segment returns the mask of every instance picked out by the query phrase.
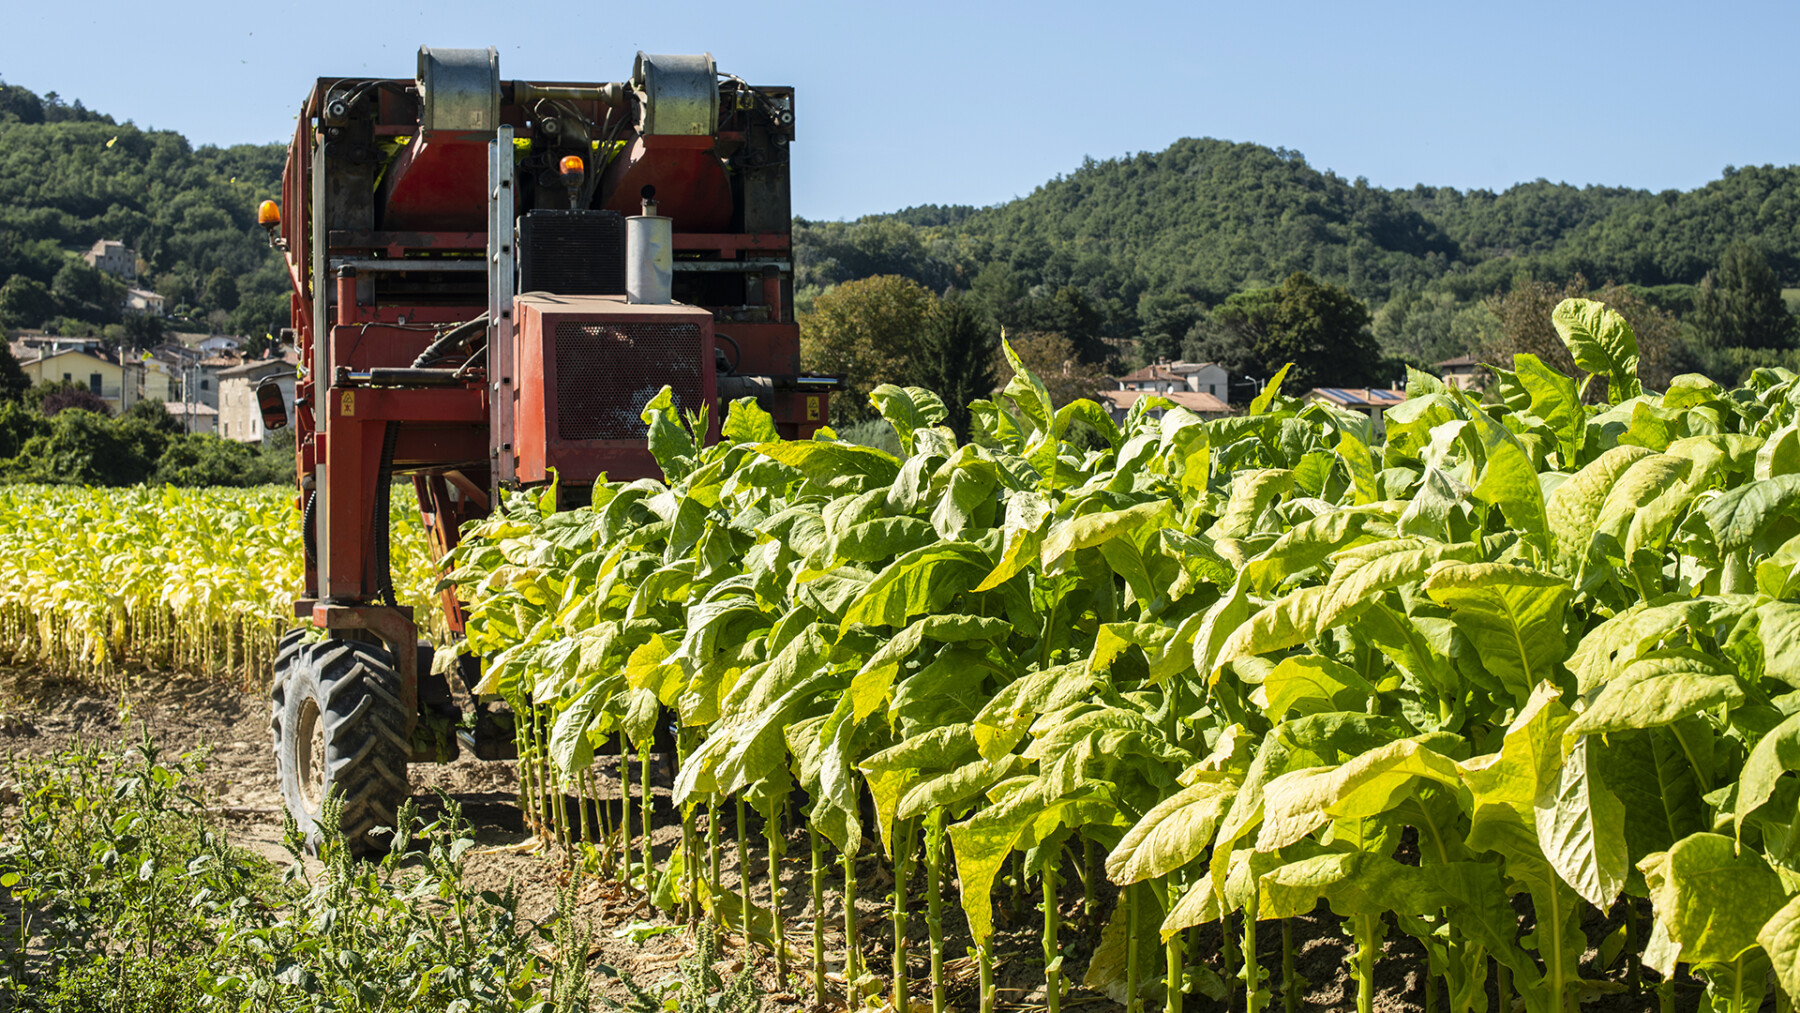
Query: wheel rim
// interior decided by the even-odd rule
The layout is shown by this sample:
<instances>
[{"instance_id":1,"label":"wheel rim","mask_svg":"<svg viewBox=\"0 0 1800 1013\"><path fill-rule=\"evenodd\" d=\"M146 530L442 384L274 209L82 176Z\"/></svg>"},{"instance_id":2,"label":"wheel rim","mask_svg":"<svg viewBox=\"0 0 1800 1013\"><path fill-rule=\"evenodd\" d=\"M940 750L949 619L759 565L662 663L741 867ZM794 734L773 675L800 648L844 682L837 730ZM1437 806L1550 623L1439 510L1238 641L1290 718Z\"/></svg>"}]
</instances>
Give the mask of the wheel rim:
<instances>
[{"instance_id":1,"label":"wheel rim","mask_svg":"<svg viewBox=\"0 0 1800 1013\"><path fill-rule=\"evenodd\" d=\"M299 791L306 808L312 813L318 810L324 797L325 779L325 740L323 723L320 719L320 711L315 700L308 698L302 701L296 732L297 743L301 748L297 750Z\"/></svg>"}]
</instances>

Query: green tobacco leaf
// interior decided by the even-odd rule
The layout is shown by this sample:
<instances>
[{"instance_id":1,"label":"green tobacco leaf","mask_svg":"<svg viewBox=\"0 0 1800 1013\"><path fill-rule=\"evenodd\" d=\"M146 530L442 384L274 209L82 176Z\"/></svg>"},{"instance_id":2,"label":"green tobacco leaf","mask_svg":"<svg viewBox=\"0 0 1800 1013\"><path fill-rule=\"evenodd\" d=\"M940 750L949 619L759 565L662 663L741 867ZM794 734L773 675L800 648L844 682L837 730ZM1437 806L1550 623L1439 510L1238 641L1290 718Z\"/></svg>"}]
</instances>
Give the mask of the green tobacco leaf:
<instances>
[{"instance_id":1,"label":"green tobacco leaf","mask_svg":"<svg viewBox=\"0 0 1800 1013\"><path fill-rule=\"evenodd\" d=\"M1410 739L1379 746L1336 768L1313 768L1288 772L1270 781L1264 791L1264 821L1255 846L1258 851L1273 851L1293 844L1332 819L1371 817L1387 811L1402 801L1418 776L1453 786L1460 782L1456 763Z\"/></svg>"},{"instance_id":2,"label":"green tobacco leaf","mask_svg":"<svg viewBox=\"0 0 1800 1013\"><path fill-rule=\"evenodd\" d=\"M1789 996L1800 995L1800 897L1794 897L1778 910L1757 933L1756 940L1771 957L1774 971L1783 991Z\"/></svg>"},{"instance_id":3,"label":"green tobacco leaf","mask_svg":"<svg viewBox=\"0 0 1800 1013\"><path fill-rule=\"evenodd\" d=\"M1552 311L1552 322L1578 367L1590 373L1607 375L1609 379L1608 397L1615 404L1641 394L1642 388L1637 376L1639 350L1635 336L1623 316L1599 302L1585 299L1565 299Z\"/></svg>"},{"instance_id":4,"label":"green tobacco leaf","mask_svg":"<svg viewBox=\"0 0 1800 1013\"><path fill-rule=\"evenodd\" d=\"M1787 474L1739 486L1720 495L1700 508L1722 552L1732 553L1756 544L1773 524L1783 516L1793 514L1800 505L1800 474Z\"/></svg>"},{"instance_id":5,"label":"green tobacco leaf","mask_svg":"<svg viewBox=\"0 0 1800 1013\"><path fill-rule=\"evenodd\" d=\"M1275 498L1293 488L1294 473L1286 469L1247 469L1234 474L1231 494L1223 514L1208 534L1215 539L1245 537Z\"/></svg>"},{"instance_id":6,"label":"green tobacco leaf","mask_svg":"<svg viewBox=\"0 0 1800 1013\"><path fill-rule=\"evenodd\" d=\"M728 407L725 419L721 427L721 438L728 443L760 444L778 441L780 437L772 416L758 404L755 398L746 397L733 400Z\"/></svg>"},{"instance_id":7,"label":"green tobacco leaf","mask_svg":"<svg viewBox=\"0 0 1800 1013\"><path fill-rule=\"evenodd\" d=\"M1627 533L1649 504L1673 490L1683 489L1692 464L1686 459L1670 455L1656 454L1633 462L1608 492L1595 525L1594 534L1608 537L1615 546L1624 543Z\"/></svg>"},{"instance_id":8,"label":"green tobacco leaf","mask_svg":"<svg viewBox=\"0 0 1800 1013\"><path fill-rule=\"evenodd\" d=\"M1626 838L1634 863L1652 853L1666 850L1683 837L1711 828L1711 812L1704 802L1695 771L1672 731L1667 728L1611 735L1602 740L1590 740L1590 762L1598 765L1605 783L1617 794L1626 811Z\"/></svg>"},{"instance_id":9,"label":"green tobacco leaf","mask_svg":"<svg viewBox=\"0 0 1800 1013\"><path fill-rule=\"evenodd\" d=\"M1398 538L1358 545L1338 552L1332 557L1333 571L1328 586L1328 599L1320 619L1322 627L1328 628L1377 599L1380 591L1419 580L1436 564L1445 560L1472 561L1479 557L1480 547L1472 543L1449 544L1420 538Z\"/></svg>"},{"instance_id":10,"label":"green tobacco leaf","mask_svg":"<svg viewBox=\"0 0 1800 1013\"><path fill-rule=\"evenodd\" d=\"M1403 915L1429 914L1453 902L1453 898L1437 887L1429 870L1402 864L1387 856L1361 852L1322 855L1283 865L1259 877L1261 899L1256 914L1263 919L1302 917L1310 913L1322 898L1339 917L1378 915L1391 911Z\"/></svg>"},{"instance_id":11,"label":"green tobacco leaf","mask_svg":"<svg viewBox=\"0 0 1800 1013\"><path fill-rule=\"evenodd\" d=\"M1740 833L1744 820L1772 796L1777 781L1786 771L1800 770L1800 713L1785 719L1757 741L1744 765L1736 793L1734 825Z\"/></svg>"},{"instance_id":12,"label":"green tobacco leaf","mask_svg":"<svg viewBox=\"0 0 1800 1013\"><path fill-rule=\"evenodd\" d=\"M1500 563L1447 563L1432 572L1422 587L1433 600L1450 608L1456 625L1477 649L1480 664L1522 699L1540 682L1552 677L1565 652L1564 622L1571 590L1565 579L1524 567Z\"/></svg>"},{"instance_id":13,"label":"green tobacco leaf","mask_svg":"<svg viewBox=\"0 0 1800 1013\"><path fill-rule=\"evenodd\" d=\"M1545 365L1535 354L1518 352L1514 357L1517 380L1529 395L1531 412L1546 422L1557 435L1562 468L1570 471L1578 461L1585 436L1585 415L1575 379Z\"/></svg>"},{"instance_id":14,"label":"green tobacco leaf","mask_svg":"<svg viewBox=\"0 0 1800 1013\"><path fill-rule=\"evenodd\" d=\"M1365 504L1374 502L1381 497L1373 457L1367 443L1355 433L1346 429L1340 431L1337 445L1335 449L1337 456L1345 465L1350 474L1355 504Z\"/></svg>"},{"instance_id":15,"label":"green tobacco leaf","mask_svg":"<svg viewBox=\"0 0 1800 1013\"><path fill-rule=\"evenodd\" d=\"M1007 383L1002 393L1013 400L1020 410L1032 423L1041 435L1051 435L1055 410L1052 400L1044 384L1023 362L1010 343L1003 336L1001 344L1004 354L1014 373Z\"/></svg>"},{"instance_id":16,"label":"green tobacco leaf","mask_svg":"<svg viewBox=\"0 0 1800 1013\"><path fill-rule=\"evenodd\" d=\"M1606 683L1600 693L1565 732L1571 737L1661 726L1726 702L1735 707L1745 696L1733 671L1709 655L1691 649L1679 648L1640 655L1618 677Z\"/></svg>"},{"instance_id":17,"label":"green tobacco leaf","mask_svg":"<svg viewBox=\"0 0 1800 1013\"><path fill-rule=\"evenodd\" d=\"M1483 449L1485 459L1480 478L1472 490L1477 499L1498 507L1504 517L1547 557L1552 549L1543 491L1533 459L1514 434L1477 407L1472 407L1470 415L1470 423Z\"/></svg>"},{"instance_id":18,"label":"green tobacco leaf","mask_svg":"<svg viewBox=\"0 0 1800 1013\"><path fill-rule=\"evenodd\" d=\"M1262 415L1268 412L1270 407L1280 390L1282 383L1293 366L1291 362L1283 365L1267 383L1253 400L1248 410L1248 414L1252 416Z\"/></svg>"},{"instance_id":19,"label":"green tobacco leaf","mask_svg":"<svg viewBox=\"0 0 1800 1013\"><path fill-rule=\"evenodd\" d=\"M900 461L884 451L852 444L815 440L762 443L754 448L757 452L798 470L818 486L830 492L862 492L891 485L900 471Z\"/></svg>"},{"instance_id":20,"label":"green tobacco leaf","mask_svg":"<svg viewBox=\"0 0 1800 1013\"><path fill-rule=\"evenodd\" d=\"M1476 805L1498 805L1520 810L1528 809L1554 780L1562 759L1563 732L1573 718L1553 683L1545 682L1538 685L1503 737L1499 752L1475 757L1458 765L1463 779L1472 794Z\"/></svg>"},{"instance_id":21,"label":"green tobacco leaf","mask_svg":"<svg viewBox=\"0 0 1800 1013\"><path fill-rule=\"evenodd\" d=\"M1659 929L1677 949L1680 960L1691 964L1730 963L1758 942L1758 935L1784 907L1787 897L1779 876L1755 850L1738 848L1732 838L1708 832L1687 837L1666 852L1650 856L1639 864L1649 889Z\"/></svg>"},{"instance_id":22,"label":"green tobacco leaf","mask_svg":"<svg viewBox=\"0 0 1800 1013\"><path fill-rule=\"evenodd\" d=\"M1174 522L1174 512L1169 500L1158 500L1124 509L1087 514L1053 525L1044 540L1040 552L1041 566L1051 571L1067 553L1099 545L1115 538L1133 536L1140 532Z\"/></svg>"},{"instance_id":23,"label":"green tobacco leaf","mask_svg":"<svg viewBox=\"0 0 1800 1013\"><path fill-rule=\"evenodd\" d=\"M1269 671L1252 697L1270 720L1280 722L1291 709L1304 715L1328 711L1348 711L1365 707L1376 694L1376 688L1347 666L1319 655L1299 655L1286 658Z\"/></svg>"},{"instance_id":24,"label":"green tobacco leaf","mask_svg":"<svg viewBox=\"0 0 1800 1013\"><path fill-rule=\"evenodd\" d=\"M1577 677L1577 692L1585 696L1618 676L1644 648L1687 627L1704 622L1709 608L1708 603L1700 600L1685 600L1657 606L1636 604L1589 631L1568 659L1567 666Z\"/></svg>"},{"instance_id":25,"label":"green tobacco leaf","mask_svg":"<svg viewBox=\"0 0 1800 1013\"><path fill-rule=\"evenodd\" d=\"M1548 521L1560 554L1580 560L1584 558L1598 525L1601 512L1612 488L1632 465L1655 453L1642 447L1620 446L1606 451L1556 488L1549 496L1546 507Z\"/></svg>"},{"instance_id":26,"label":"green tobacco leaf","mask_svg":"<svg viewBox=\"0 0 1800 1013\"><path fill-rule=\"evenodd\" d=\"M598 682L576 698L557 718L551 729L548 745L550 755L560 771L569 776L579 773L591 764L593 756L593 745L587 730L610 696L610 688Z\"/></svg>"},{"instance_id":27,"label":"green tobacco leaf","mask_svg":"<svg viewBox=\"0 0 1800 1013\"><path fill-rule=\"evenodd\" d=\"M1339 510L1312 517L1292 527L1243 568L1244 579L1248 588L1264 594L1287 578L1318 565L1333 553L1361 535L1369 514Z\"/></svg>"},{"instance_id":28,"label":"green tobacco leaf","mask_svg":"<svg viewBox=\"0 0 1800 1013\"><path fill-rule=\"evenodd\" d=\"M1623 806L1588 762L1590 739L1584 739L1576 744L1534 805L1536 829L1545 857L1561 878L1582 897L1599 908L1608 909L1623 888L1629 871L1629 854L1625 839L1625 815Z\"/></svg>"},{"instance_id":29,"label":"green tobacco leaf","mask_svg":"<svg viewBox=\"0 0 1800 1013\"><path fill-rule=\"evenodd\" d=\"M1114 883L1122 886L1148 879L1160 878L1200 856L1211 845L1214 831L1236 793L1236 785L1230 782L1202 781L1188 787L1159 803L1128 830L1106 859L1106 873Z\"/></svg>"},{"instance_id":30,"label":"green tobacco leaf","mask_svg":"<svg viewBox=\"0 0 1800 1013\"><path fill-rule=\"evenodd\" d=\"M974 587L993 565L986 553L972 543L944 542L917 549L898 558L878 575L845 611L840 630L847 630L856 623L902 627L915 615L943 610L955 596Z\"/></svg>"},{"instance_id":31,"label":"green tobacco leaf","mask_svg":"<svg viewBox=\"0 0 1800 1013\"><path fill-rule=\"evenodd\" d=\"M1038 560L1046 522L1051 514L1051 505L1043 495L1035 491L1014 493L1007 501L1002 558L975 589L979 593L999 586Z\"/></svg>"},{"instance_id":32,"label":"green tobacco leaf","mask_svg":"<svg viewBox=\"0 0 1800 1013\"><path fill-rule=\"evenodd\" d=\"M1233 661L1297 646L1318 635L1330 588L1314 585L1295 590L1252 614L1227 637L1212 660L1213 670Z\"/></svg>"},{"instance_id":33,"label":"green tobacco leaf","mask_svg":"<svg viewBox=\"0 0 1800 1013\"><path fill-rule=\"evenodd\" d=\"M1029 769L1030 763L1019 755L1009 753L992 760L973 759L949 771L921 779L903 793L897 812L898 819L910 819L940 807L956 807L988 790L1007 778L1016 776Z\"/></svg>"}]
</instances>

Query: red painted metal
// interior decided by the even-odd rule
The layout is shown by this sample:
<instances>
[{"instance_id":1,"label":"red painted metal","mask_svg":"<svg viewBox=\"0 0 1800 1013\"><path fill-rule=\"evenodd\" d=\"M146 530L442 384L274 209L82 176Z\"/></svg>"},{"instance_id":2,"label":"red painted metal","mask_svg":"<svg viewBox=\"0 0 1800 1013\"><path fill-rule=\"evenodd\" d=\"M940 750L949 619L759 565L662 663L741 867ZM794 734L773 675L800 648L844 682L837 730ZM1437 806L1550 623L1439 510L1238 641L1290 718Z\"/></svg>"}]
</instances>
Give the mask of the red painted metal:
<instances>
[{"instance_id":1,"label":"red painted metal","mask_svg":"<svg viewBox=\"0 0 1800 1013\"><path fill-rule=\"evenodd\" d=\"M430 232L483 230L485 219L485 197L487 166L487 137L481 134L465 135L442 130L404 146L382 181L380 204L385 208L381 223L386 230L413 230Z\"/></svg>"},{"instance_id":2,"label":"red painted metal","mask_svg":"<svg viewBox=\"0 0 1800 1013\"><path fill-rule=\"evenodd\" d=\"M679 232L713 232L729 226L734 206L725 166L712 151L712 137L639 138L608 165L600 191L606 195L603 207L629 216L640 213L643 187L653 187L659 214L673 219L673 228Z\"/></svg>"}]
</instances>

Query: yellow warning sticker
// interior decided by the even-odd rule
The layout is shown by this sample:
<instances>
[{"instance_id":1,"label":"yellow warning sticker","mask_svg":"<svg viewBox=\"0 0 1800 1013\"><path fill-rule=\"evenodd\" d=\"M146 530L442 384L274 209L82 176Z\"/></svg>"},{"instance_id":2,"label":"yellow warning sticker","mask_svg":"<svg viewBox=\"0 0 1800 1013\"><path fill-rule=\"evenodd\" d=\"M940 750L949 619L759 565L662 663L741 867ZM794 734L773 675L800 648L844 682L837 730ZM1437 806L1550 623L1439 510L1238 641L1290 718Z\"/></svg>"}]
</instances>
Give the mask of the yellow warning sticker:
<instances>
[{"instance_id":1,"label":"yellow warning sticker","mask_svg":"<svg viewBox=\"0 0 1800 1013\"><path fill-rule=\"evenodd\" d=\"M355 390L345 390L341 396L341 415L345 417L353 417L355 414Z\"/></svg>"},{"instance_id":2,"label":"yellow warning sticker","mask_svg":"<svg viewBox=\"0 0 1800 1013\"><path fill-rule=\"evenodd\" d=\"M820 402L821 398L818 396L808 396L806 399L806 420L811 422L820 420Z\"/></svg>"}]
</instances>

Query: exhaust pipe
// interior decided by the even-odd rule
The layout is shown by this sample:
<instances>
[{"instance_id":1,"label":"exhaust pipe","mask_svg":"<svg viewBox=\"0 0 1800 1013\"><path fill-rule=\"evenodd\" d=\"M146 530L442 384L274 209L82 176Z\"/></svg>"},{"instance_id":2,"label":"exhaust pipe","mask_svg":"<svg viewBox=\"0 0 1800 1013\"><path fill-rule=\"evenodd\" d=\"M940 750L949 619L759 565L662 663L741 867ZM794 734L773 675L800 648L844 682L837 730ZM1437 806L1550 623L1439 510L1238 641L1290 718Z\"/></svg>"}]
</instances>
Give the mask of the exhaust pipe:
<instances>
[{"instance_id":1,"label":"exhaust pipe","mask_svg":"<svg viewBox=\"0 0 1800 1013\"><path fill-rule=\"evenodd\" d=\"M672 219L658 215L658 206L654 198L654 187L646 186L643 191L642 215L626 218L626 286L627 302L635 304L669 304L672 300Z\"/></svg>"}]
</instances>

